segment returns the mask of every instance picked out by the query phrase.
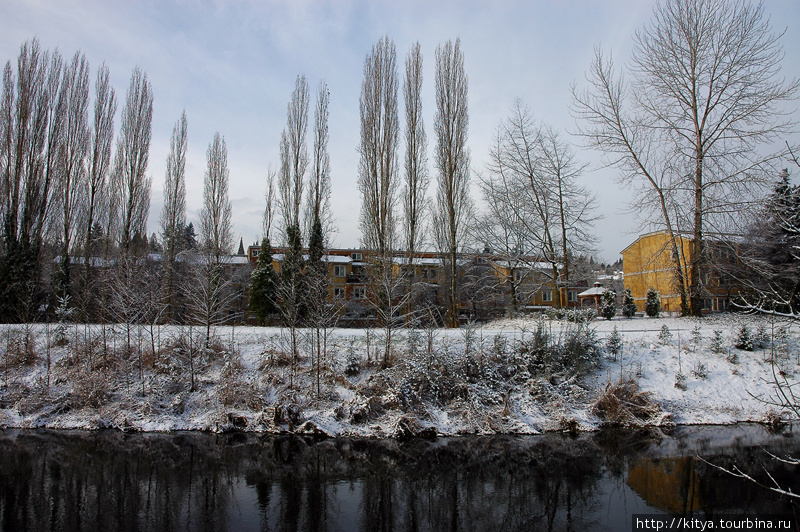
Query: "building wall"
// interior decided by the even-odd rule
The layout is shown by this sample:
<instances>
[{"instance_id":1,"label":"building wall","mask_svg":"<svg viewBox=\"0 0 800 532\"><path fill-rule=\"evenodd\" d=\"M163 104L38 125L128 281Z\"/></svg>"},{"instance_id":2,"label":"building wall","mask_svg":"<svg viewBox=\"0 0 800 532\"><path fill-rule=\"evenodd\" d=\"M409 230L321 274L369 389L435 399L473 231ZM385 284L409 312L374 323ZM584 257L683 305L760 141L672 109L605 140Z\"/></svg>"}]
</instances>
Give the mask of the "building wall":
<instances>
[{"instance_id":1,"label":"building wall","mask_svg":"<svg viewBox=\"0 0 800 532\"><path fill-rule=\"evenodd\" d=\"M647 291L651 286L661 294L662 309L667 312L680 312L680 293L678 285L675 264L673 260L669 235L665 232L657 232L639 236L636 241L622 251L623 258L624 288L630 289L639 311L644 311ZM688 265L691 260L691 239L678 236L678 247L685 277L688 281L689 271Z\"/></svg>"}]
</instances>

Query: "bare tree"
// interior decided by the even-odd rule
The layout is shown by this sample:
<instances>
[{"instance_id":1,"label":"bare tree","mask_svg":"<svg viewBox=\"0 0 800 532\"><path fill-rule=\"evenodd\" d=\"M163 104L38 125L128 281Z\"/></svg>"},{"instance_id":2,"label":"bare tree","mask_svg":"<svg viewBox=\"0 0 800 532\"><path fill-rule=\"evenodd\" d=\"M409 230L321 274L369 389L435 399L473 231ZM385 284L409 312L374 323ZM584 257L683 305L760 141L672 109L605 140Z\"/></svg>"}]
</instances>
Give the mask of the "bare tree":
<instances>
[{"instance_id":1,"label":"bare tree","mask_svg":"<svg viewBox=\"0 0 800 532\"><path fill-rule=\"evenodd\" d=\"M422 103L421 94L423 77L422 72L423 62L419 42L412 45L405 63L405 76L403 88L406 121L405 138L405 185L403 193L404 227L404 242L407 253L407 263L410 273L408 281L409 285L409 311L413 302L414 280L414 258L423 240L423 230L427 206L426 193L430 182L427 166L427 141L422 114Z\"/></svg>"},{"instance_id":2,"label":"bare tree","mask_svg":"<svg viewBox=\"0 0 800 532\"><path fill-rule=\"evenodd\" d=\"M40 290L41 254L44 235L52 221L52 210L59 150L63 136L64 113L59 111L58 104L62 73L62 58L57 52L49 53L41 50L37 39L22 44L17 63L16 78L10 62L6 64L3 76L3 92L0 110L3 136L0 151L0 189L3 219L0 265L0 275L4 280L0 289L0 313L3 319L31 319L30 311L38 307L37 300Z\"/></svg>"},{"instance_id":3,"label":"bare tree","mask_svg":"<svg viewBox=\"0 0 800 532\"><path fill-rule=\"evenodd\" d=\"M177 253L182 249L183 234L186 223L186 200L185 177L186 153L188 141L188 128L185 110L173 129L167 163L164 188L164 205L161 217L161 223L164 254L162 264L166 275L165 283L167 310L168 319L174 314L174 304L176 288L175 279L175 265Z\"/></svg>"},{"instance_id":4,"label":"bare tree","mask_svg":"<svg viewBox=\"0 0 800 532\"><path fill-rule=\"evenodd\" d=\"M385 35L375 44L364 62L364 77L361 90L360 105L361 136L358 186L362 196L361 222L362 236L365 246L384 260L393 251L395 234L395 205L397 200L399 123L397 105L398 80L395 44Z\"/></svg>"},{"instance_id":5,"label":"bare tree","mask_svg":"<svg viewBox=\"0 0 800 532\"><path fill-rule=\"evenodd\" d=\"M304 75L298 75L290 102L287 107L287 124L281 135L280 152L280 158L281 162L278 179L279 195L279 204L285 228L296 227L300 230L300 214L305 176L308 164L308 154L306 142L306 136L308 128L308 110L309 102L308 85Z\"/></svg>"},{"instance_id":6,"label":"bare tree","mask_svg":"<svg viewBox=\"0 0 800 532\"><path fill-rule=\"evenodd\" d=\"M150 203L151 178L146 175L149 156L153 107L153 96L151 87L146 75L137 66L133 71L123 110L112 178L113 195L111 204L115 234L123 255L128 255L131 250L131 242L135 234L144 235Z\"/></svg>"},{"instance_id":7,"label":"bare tree","mask_svg":"<svg viewBox=\"0 0 800 532\"><path fill-rule=\"evenodd\" d=\"M312 167L309 176L306 217L306 231L310 236L315 220L319 221L324 235L323 242L327 243L329 234L333 228L330 207L331 184L330 165L330 156L328 150L329 130L328 126L330 94L327 84L323 81L318 88L314 118Z\"/></svg>"},{"instance_id":8,"label":"bare tree","mask_svg":"<svg viewBox=\"0 0 800 532\"><path fill-rule=\"evenodd\" d=\"M686 228L693 238L688 284L689 312L699 316L704 291L703 282L707 268L705 241L706 232L721 232L734 216L762 196L767 174L761 169L776 158L775 154L764 156L758 149L795 126L781 104L794 98L800 86L798 79L786 82L780 76L780 64L784 55L780 43L781 34L774 33L764 14L762 3L753 4L745 0L664 0L656 5L651 23L635 33L630 75L633 81L629 86L621 75L617 76L610 61L598 51L588 76L590 88L580 93L575 89L575 113L584 120L582 130L590 145L605 152L608 164L623 169L622 182L644 181L655 194L656 202L669 232L675 235L674 218L691 220ZM675 256L679 256L676 243L672 245Z\"/></svg>"},{"instance_id":9,"label":"bare tree","mask_svg":"<svg viewBox=\"0 0 800 532\"><path fill-rule=\"evenodd\" d=\"M291 356L292 360L292 386L299 358L299 350L297 329L301 324L306 308L302 272L303 264L300 213L305 175L308 163L306 140L308 125L308 86L305 76L299 75L296 80L290 102L287 107L287 124L281 136L280 153L281 162L278 179L279 195L279 205L284 225L285 238L287 249L281 267L281 280L278 291L279 307L283 324L289 328Z\"/></svg>"},{"instance_id":10,"label":"bare tree","mask_svg":"<svg viewBox=\"0 0 800 532\"><path fill-rule=\"evenodd\" d=\"M496 233L501 239L497 243L512 263L545 261L550 264L552 279L557 285L557 306L565 305L564 289L569 285L570 267L573 257L590 252L593 239L589 231L596 219L594 212L596 204L595 196L577 181L585 167L578 163L571 148L552 127L537 124L529 110L521 101L517 99L508 118L502 122L497 132L495 142L490 151L489 175L481 180L484 195L493 215L499 219L495 223ZM518 271L532 271L534 265L530 264ZM506 250L506 242L511 242L517 249ZM514 293L516 282L510 285Z\"/></svg>"},{"instance_id":11,"label":"bare tree","mask_svg":"<svg viewBox=\"0 0 800 532\"><path fill-rule=\"evenodd\" d=\"M534 287L530 281L530 271L535 265L531 264L529 253L532 242L530 230L514 213L521 213L523 196L518 194L509 194L502 179L479 176L480 184L483 193L485 210L478 217L472 227L474 242L483 244L485 252L491 256L492 277L497 279L499 286L488 286L489 290L493 292L503 288L508 290L508 304L507 311L512 315L518 312L521 306L539 286ZM524 287L533 287L525 292Z\"/></svg>"},{"instance_id":12,"label":"bare tree","mask_svg":"<svg viewBox=\"0 0 800 532\"><path fill-rule=\"evenodd\" d=\"M370 263L371 299L386 333L384 347L384 366L388 363L391 346L394 308L393 293L385 289L396 275L392 261L392 255L396 246L396 205L397 201L399 124L398 109L398 79L395 44L385 35L372 48L364 63L364 76L359 103L360 109L361 136L358 186L362 196L362 202L360 222L363 243L370 252L367 258Z\"/></svg>"},{"instance_id":13,"label":"bare tree","mask_svg":"<svg viewBox=\"0 0 800 532\"><path fill-rule=\"evenodd\" d=\"M201 240L204 251L218 263L223 255L230 254L233 244L232 209L228 194L229 172L227 162L227 148L224 138L217 132L207 151L207 168L204 182L203 205L200 217Z\"/></svg>"},{"instance_id":14,"label":"bare tree","mask_svg":"<svg viewBox=\"0 0 800 532\"><path fill-rule=\"evenodd\" d=\"M84 252L85 268L83 284L84 319L88 321L88 310L91 306L94 279L92 262L96 251L94 243L97 236L94 231L99 220L107 216L108 184L108 173L111 161L111 151L114 133L114 118L116 110L115 90L110 86L108 69L104 64L98 69L95 85L94 120L91 134L86 186L86 201L84 221Z\"/></svg>"},{"instance_id":15,"label":"bare tree","mask_svg":"<svg viewBox=\"0 0 800 532\"><path fill-rule=\"evenodd\" d=\"M263 237L269 240L271 235L272 226L275 220L276 195L275 186L275 180L276 172L270 167L267 171L267 186L265 192L265 202L266 204L262 222L263 228Z\"/></svg>"},{"instance_id":16,"label":"bare tree","mask_svg":"<svg viewBox=\"0 0 800 532\"><path fill-rule=\"evenodd\" d=\"M469 190L469 150L466 145L468 132L468 82L464 67L464 59L458 38L454 44L451 40L437 47L435 89L437 106L434 122L436 141L435 163L438 171L438 183L434 223L439 247L448 268L447 323L449 327L457 327L459 310L458 269L458 251L467 230L467 222L472 206Z\"/></svg>"},{"instance_id":17,"label":"bare tree","mask_svg":"<svg viewBox=\"0 0 800 532\"><path fill-rule=\"evenodd\" d=\"M58 183L59 200L61 209L61 268L58 285L61 297L69 295L71 282L70 267L70 255L79 214L83 203L86 199L84 195L85 165L89 147L88 109L89 103L89 65L84 55L77 52L64 70L58 106L59 112L64 114L64 134L63 141L59 150Z\"/></svg>"}]
</instances>

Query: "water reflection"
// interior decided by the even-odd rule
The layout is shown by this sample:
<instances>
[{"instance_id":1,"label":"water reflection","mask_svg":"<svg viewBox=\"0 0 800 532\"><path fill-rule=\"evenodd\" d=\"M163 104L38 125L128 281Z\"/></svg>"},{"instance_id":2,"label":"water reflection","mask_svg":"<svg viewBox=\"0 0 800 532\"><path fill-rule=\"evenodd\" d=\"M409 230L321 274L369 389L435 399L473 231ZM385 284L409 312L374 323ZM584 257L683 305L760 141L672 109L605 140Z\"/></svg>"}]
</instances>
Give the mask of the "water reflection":
<instances>
[{"instance_id":1,"label":"water reflection","mask_svg":"<svg viewBox=\"0 0 800 532\"><path fill-rule=\"evenodd\" d=\"M336 530L630 530L630 514L661 511L686 515L744 510L750 512L791 513L793 503L770 495L750 483L735 481L694 457L699 454L723 465L739 464L763 476L762 465L785 486L800 489L797 469L771 460L760 447L765 446L777 454L800 451L794 436L771 435L759 427L742 426L733 428L677 429L674 434L617 432L585 435L572 439L556 435L536 437L476 437L404 442L349 439L314 441L295 436L219 435L184 433L173 435L39 431L0 431L0 525L3 530L197 530L331 531Z\"/></svg>"}]
</instances>

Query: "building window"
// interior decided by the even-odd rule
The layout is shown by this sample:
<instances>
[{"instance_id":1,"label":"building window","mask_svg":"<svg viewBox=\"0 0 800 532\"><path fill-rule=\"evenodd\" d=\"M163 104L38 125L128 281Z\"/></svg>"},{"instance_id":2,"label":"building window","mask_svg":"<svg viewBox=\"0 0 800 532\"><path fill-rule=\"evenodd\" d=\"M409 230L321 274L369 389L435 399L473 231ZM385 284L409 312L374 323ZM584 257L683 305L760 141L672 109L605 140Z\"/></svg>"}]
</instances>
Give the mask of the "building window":
<instances>
[{"instance_id":1,"label":"building window","mask_svg":"<svg viewBox=\"0 0 800 532\"><path fill-rule=\"evenodd\" d=\"M575 291L568 291L567 298L568 302L576 302L577 300L577 292Z\"/></svg>"},{"instance_id":2,"label":"building window","mask_svg":"<svg viewBox=\"0 0 800 532\"><path fill-rule=\"evenodd\" d=\"M345 289L340 287L334 287L333 292L334 298L337 299L343 299L345 296Z\"/></svg>"},{"instance_id":3,"label":"building window","mask_svg":"<svg viewBox=\"0 0 800 532\"><path fill-rule=\"evenodd\" d=\"M542 301L545 302L552 302L553 300L553 294L551 290L544 290L546 291L542 291Z\"/></svg>"},{"instance_id":4,"label":"building window","mask_svg":"<svg viewBox=\"0 0 800 532\"><path fill-rule=\"evenodd\" d=\"M362 261L362 253L353 252L351 255L352 260L357 261Z\"/></svg>"},{"instance_id":5,"label":"building window","mask_svg":"<svg viewBox=\"0 0 800 532\"><path fill-rule=\"evenodd\" d=\"M346 266L342 265L335 265L334 268L334 276L337 277L346 277Z\"/></svg>"},{"instance_id":6,"label":"building window","mask_svg":"<svg viewBox=\"0 0 800 532\"><path fill-rule=\"evenodd\" d=\"M260 249L252 249L251 251L252 257L258 257L259 255Z\"/></svg>"},{"instance_id":7,"label":"building window","mask_svg":"<svg viewBox=\"0 0 800 532\"><path fill-rule=\"evenodd\" d=\"M353 292L353 299L365 299L366 297L366 288L364 287L354 287Z\"/></svg>"}]
</instances>

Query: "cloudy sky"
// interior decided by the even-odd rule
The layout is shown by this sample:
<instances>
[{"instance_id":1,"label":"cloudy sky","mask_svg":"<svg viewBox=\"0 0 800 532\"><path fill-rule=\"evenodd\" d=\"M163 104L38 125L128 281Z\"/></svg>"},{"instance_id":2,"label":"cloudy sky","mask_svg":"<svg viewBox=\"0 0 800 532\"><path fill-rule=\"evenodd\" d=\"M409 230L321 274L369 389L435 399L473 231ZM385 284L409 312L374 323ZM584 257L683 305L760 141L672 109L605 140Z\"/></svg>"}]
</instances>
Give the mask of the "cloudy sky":
<instances>
[{"instance_id":1,"label":"cloudy sky","mask_svg":"<svg viewBox=\"0 0 800 532\"><path fill-rule=\"evenodd\" d=\"M196 221L201 205L206 150L216 130L225 137L229 150L230 188L236 234L248 245L260 239L267 169L278 165L278 141L286 120L286 108L297 74L305 74L312 90L324 79L331 92L330 137L334 216L338 230L333 243L338 247L358 246L360 197L356 186L359 136L358 102L364 59L377 39L386 34L395 41L400 66L412 42L420 41L424 60L423 104L429 140L432 144L434 55L437 44L460 37L469 81L471 167L483 172L493 132L516 98L524 100L538 119L568 133L576 131L570 111L570 85L583 82L595 45L611 52L619 65L629 57L632 33L649 20L654 0L503 0L491 1L247 0L229 1L3 0L0 9L0 59L14 61L23 42L37 36L45 49L58 48L65 57L83 50L94 69L103 61L109 66L121 109L132 69L138 65L147 73L154 90L153 134L148 171L153 179L149 232L158 231L166 159L172 127L185 108L189 125L187 176L188 219ZM614 170L590 168L581 179L598 195L603 219L596 224L598 258L613 262L639 229L625 209L631 193L613 183ZM787 78L800 77L800 2L796 0L765 0L765 8L777 30L786 29L784 74ZM581 148L576 137L578 159L595 164L598 156Z\"/></svg>"}]
</instances>

